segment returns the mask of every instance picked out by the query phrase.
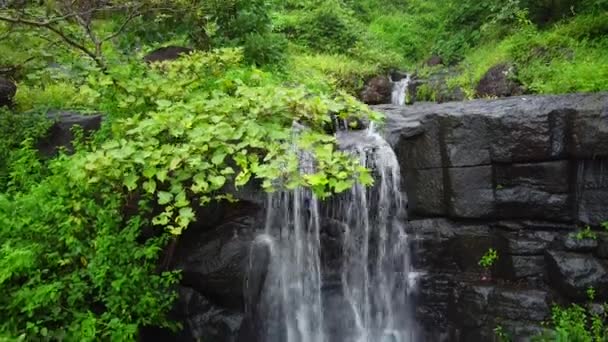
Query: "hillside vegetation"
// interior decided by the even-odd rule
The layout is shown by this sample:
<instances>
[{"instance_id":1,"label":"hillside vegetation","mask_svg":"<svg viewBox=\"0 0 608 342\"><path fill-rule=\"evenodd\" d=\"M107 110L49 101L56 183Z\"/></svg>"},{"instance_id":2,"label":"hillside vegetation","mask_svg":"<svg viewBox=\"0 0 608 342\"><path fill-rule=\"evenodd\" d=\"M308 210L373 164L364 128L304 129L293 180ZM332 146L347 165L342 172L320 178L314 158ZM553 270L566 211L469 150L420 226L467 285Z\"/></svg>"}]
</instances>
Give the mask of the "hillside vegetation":
<instances>
[{"instance_id":1,"label":"hillside vegetation","mask_svg":"<svg viewBox=\"0 0 608 342\"><path fill-rule=\"evenodd\" d=\"M18 86L13 103L0 109L0 292L0 341L71 341L135 341L142 326L178 328L167 316L176 296L173 290L181 274L165 267L168 256L164 253L198 217L201 208L213 201L234 201L226 188L256 182L266 189L309 187L321 198L349 189L355 181L372 184L371 173L350 156L337 150L332 132L335 118L381 120L354 97L368 78L395 69L427 73L424 63L431 56L440 56L445 66L457 71L449 84L462 87L471 97L477 80L495 63L512 63L517 71L515 76L531 93L558 93L608 90L608 0L501 1L385 0L269 1L265 0L97 1L0 1L0 76ZM46 117L50 110L104 114L102 129L90 136L76 129L73 150L42 156L37 145L53 122ZM184 46L194 50L173 62L147 64L142 60L148 53L165 46ZM300 174L294 146L315 156L318 168L314 174ZM294 121L305 127L293 133Z\"/></svg>"}]
</instances>

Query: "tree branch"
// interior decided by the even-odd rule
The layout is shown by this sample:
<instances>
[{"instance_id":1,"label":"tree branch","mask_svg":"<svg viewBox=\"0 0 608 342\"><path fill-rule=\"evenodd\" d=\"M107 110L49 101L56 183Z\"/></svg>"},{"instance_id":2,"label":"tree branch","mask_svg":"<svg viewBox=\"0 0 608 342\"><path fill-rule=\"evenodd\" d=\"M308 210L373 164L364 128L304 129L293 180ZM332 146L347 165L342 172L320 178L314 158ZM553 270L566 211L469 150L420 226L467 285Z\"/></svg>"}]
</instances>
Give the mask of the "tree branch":
<instances>
[{"instance_id":1,"label":"tree branch","mask_svg":"<svg viewBox=\"0 0 608 342\"><path fill-rule=\"evenodd\" d=\"M39 28L43 28L48 30L54 33L58 36L65 42L69 45L78 50L84 53L92 59L104 72L107 68L101 59L93 52L87 48L83 45L67 36L64 32L55 27L48 21L41 22L37 21L24 19L20 18L15 18L0 16L0 21L8 22L10 23L26 25L32 27Z\"/></svg>"}]
</instances>

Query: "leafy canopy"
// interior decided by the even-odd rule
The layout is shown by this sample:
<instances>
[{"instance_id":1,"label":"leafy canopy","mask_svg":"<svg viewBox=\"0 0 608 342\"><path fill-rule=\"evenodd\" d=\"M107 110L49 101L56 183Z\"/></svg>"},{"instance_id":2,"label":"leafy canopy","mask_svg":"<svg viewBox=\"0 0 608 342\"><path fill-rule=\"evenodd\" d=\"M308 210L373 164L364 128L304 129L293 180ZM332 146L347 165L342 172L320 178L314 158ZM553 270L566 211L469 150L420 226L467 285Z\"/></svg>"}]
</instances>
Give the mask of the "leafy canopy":
<instances>
[{"instance_id":1,"label":"leafy canopy","mask_svg":"<svg viewBox=\"0 0 608 342\"><path fill-rule=\"evenodd\" d=\"M369 172L350 156L335 149L335 138L324 133L331 121L329 113L342 118L376 116L353 98L343 94L330 95L311 92L304 88L283 86L269 74L243 64L243 54L239 48L191 54L173 62L146 66L141 63L113 66L104 73L92 74L80 91L90 96L107 115L104 129L88 144L81 144L74 156L63 155L49 162L40 161L30 143L24 145L6 167L11 190L0 196L0 289L5 295L0 300L0 331L25 340L134 340L139 328L146 325L173 327L166 316L174 298L172 287L178 279L178 274L158 270L159 259L165 247L195 220L198 207L213 201L234 199L228 189L244 186L254 180L270 191L279 188L310 187L320 197L346 190L357 180L367 185L372 182ZM300 152L315 156L316 170L300 174L298 160ZM142 234L154 226L153 233ZM38 177L26 177L34 172Z\"/></svg>"}]
</instances>

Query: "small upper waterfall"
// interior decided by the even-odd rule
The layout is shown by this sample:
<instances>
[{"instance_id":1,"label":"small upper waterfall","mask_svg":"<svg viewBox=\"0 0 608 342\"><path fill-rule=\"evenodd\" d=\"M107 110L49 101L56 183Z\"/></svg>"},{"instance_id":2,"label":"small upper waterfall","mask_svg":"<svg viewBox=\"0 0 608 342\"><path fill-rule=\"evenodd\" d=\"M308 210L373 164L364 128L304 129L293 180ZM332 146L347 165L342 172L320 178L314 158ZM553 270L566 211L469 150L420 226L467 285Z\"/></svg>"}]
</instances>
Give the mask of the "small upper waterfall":
<instances>
[{"instance_id":1,"label":"small upper waterfall","mask_svg":"<svg viewBox=\"0 0 608 342\"><path fill-rule=\"evenodd\" d=\"M392 81L393 87L391 95L391 102L393 105L397 105L401 106L405 105L406 101L407 91L409 84L411 80L411 77L408 73L405 77L397 81Z\"/></svg>"},{"instance_id":2,"label":"small upper waterfall","mask_svg":"<svg viewBox=\"0 0 608 342\"><path fill-rule=\"evenodd\" d=\"M263 321L259 333L263 342L415 342L409 295L411 291L408 237L404 230L405 200L400 189L400 171L396 156L386 141L372 127L366 131L337 133L341 147L360 159L362 164L373 170L376 181L375 186L367 188L360 184L328 201L318 201L309 189L277 192L269 195L265 230L261 239L270 246L270 264L256 313L258 319ZM314 172L314 160L307 154L301 154L301 173ZM328 235L339 242L327 246Z\"/></svg>"}]
</instances>

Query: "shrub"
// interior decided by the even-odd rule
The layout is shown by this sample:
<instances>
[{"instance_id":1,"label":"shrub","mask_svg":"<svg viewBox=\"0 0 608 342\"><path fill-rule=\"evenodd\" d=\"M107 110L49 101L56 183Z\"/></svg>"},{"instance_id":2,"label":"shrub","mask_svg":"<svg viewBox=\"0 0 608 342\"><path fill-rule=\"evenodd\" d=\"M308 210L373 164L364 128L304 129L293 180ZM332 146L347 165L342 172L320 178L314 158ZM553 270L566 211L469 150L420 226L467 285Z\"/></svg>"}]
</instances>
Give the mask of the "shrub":
<instances>
[{"instance_id":1,"label":"shrub","mask_svg":"<svg viewBox=\"0 0 608 342\"><path fill-rule=\"evenodd\" d=\"M234 199L222 191L228 182L239 187L258 177L265 189L309 187L321 198L350 188L356 179L365 185L373 182L368 170L350 155L336 150L334 137L323 134L331 112L343 118L373 114L347 94L332 96L311 92L301 87L283 88L270 75L242 64L242 51L234 49L189 55L173 62L144 67L140 64L120 65L108 70L108 74L91 75L89 87L102 96L99 106L106 109L112 133L105 142L90 148L82 144L73 156L61 155L46 165L41 164L31 143L16 151L7 176L11 189L0 196L0 289L5 295L0 298L0 330L4 335L25 340L70 340L85 341L108 340L135 340L139 328L148 325L175 328L166 316L173 303L178 274L158 268L163 249L195 220L195 207L214 201ZM306 174L300 174L294 145L316 157L316 171ZM294 121L309 127L296 134L291 131ZM154 233L144 236L143 227Z\"/></svg>"},{"instance_id":2,"label":"shrub","mask_svg":"<svg viewBox=\"0 0 608 342\"><path fill-rule=\"evenodd\" d=\"M337 0L319 1L307 8L299 10L292 15L279 19L277 26L278 29L289 37L315 51L329 53L344 53L354 46L363 32L363 28L360 22L355 19L352 11L344 6Z\"/></svg>"},{"instance_id":3,"label":"shrub","mask_svg":"<svg viewBox=\"0 0 608 342\"><path fill-rule=\"evenodd\" d=\"M278 65L285 61L288 42L283 35L275 33L262 34L252 33L247 35L243 43L245 60L251 64L260 66L267 65Z\"/></svg>"}]
</instances>

